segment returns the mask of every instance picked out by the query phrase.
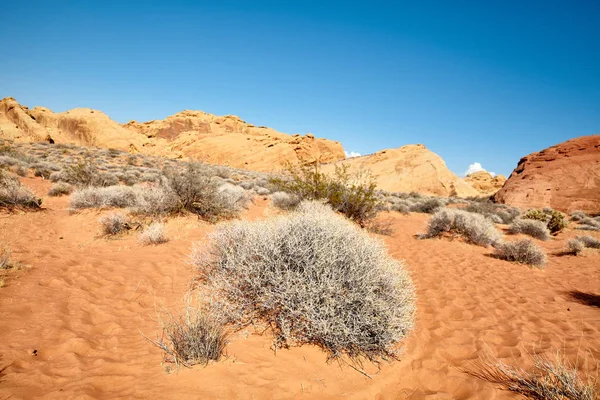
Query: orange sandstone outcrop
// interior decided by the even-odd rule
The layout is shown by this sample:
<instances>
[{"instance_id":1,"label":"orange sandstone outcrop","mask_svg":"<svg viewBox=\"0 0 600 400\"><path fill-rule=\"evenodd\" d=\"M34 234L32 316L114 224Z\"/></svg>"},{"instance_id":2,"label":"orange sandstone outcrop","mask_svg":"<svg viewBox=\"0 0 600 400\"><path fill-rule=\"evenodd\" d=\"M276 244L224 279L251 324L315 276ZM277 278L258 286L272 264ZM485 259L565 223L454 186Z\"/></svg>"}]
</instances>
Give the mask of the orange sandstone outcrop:
<instances>
[{"instance_id":1,"label":"orange sandstone outcrop","mask_svg":"<svg viewBox=\"0 0 600 400\"><path fill-rule=\"evenodd\" d=\"M466 182L479 192L481 195L490 196L494 194L501 189L507 179L503 175L499 175L493 176L486 171L480 171L470 174L463 178L465 182Z\"/></svg>"},{"instance_id":2,"label":"orange sandstone outcrop","mask_svg":"<svg viewBox=\"0 0 600 400\"><path fill-rule=\"evenodd\" d=\"M449 170L440 156L430 151L422 144L408 145L395 149L386 149L370 155L348 159L323 166L322 171L328 173L333 173L336 165L346 165L350 173L363 172L369 172L376 180L378 189L395 192L407 192L414 191L425 194L441 196L475 196L480 195L476 190Z\"/></svg>"},{"instance_id":3,"label":"orange sandstone outcrop","mask_svg":"<svg viewBox=\"0 0 600 400\"><path fill-rule=\"evenodd\" d=\"M526 208L549 206L556 209L567 212L575 210L582 210L589 213L600 213L600 134L572 139L522 158L501 190L494 196L494 200L498 202Z\"/></svg>"},{"instance_id":4,"label":"orange sandstone outcrop","mask_svg":"<svg viewBox=\"0 0 600 400\"><path fill-rule=\"evenodd\" d=\"M30 141L51 140L57 143L67 143L116 149L175 158L187 158L252 170L269 171L280 169L288 163L295 164L309 162L332 162L346 158L340 142L316 138L311 133L303 136L285 134L266 127L257 127L234 116L217 116L199 111L184 111L160 120L141 123L133 121L126 124L119 124L100 111L83 108L79 108L56 114L45 107L37 107L31 110L10 97L0 100L0 136L19 141Z\"/></svg>"}]
</instances>

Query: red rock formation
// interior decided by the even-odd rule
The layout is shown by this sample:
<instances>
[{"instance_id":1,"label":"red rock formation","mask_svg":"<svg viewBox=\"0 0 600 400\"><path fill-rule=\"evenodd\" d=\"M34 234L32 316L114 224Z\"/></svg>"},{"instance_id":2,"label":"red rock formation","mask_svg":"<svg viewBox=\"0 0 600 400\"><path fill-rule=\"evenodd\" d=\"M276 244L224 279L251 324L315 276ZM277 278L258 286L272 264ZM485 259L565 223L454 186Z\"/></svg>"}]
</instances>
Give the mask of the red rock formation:
<instances>
[{"instance_id":1,"label":"red rock formation","mask_svg":"<svg viewBox=\"0 0 600 400\"><path fill-rule=\"evenodd\" d=\"M503 187L494 197L495 201L525 208L541 207L548 206L562 211L569 212L575 210L582 210L589 213L600 213L600 134L572 139L522 158Z\"/></svg>"}]
</instances>

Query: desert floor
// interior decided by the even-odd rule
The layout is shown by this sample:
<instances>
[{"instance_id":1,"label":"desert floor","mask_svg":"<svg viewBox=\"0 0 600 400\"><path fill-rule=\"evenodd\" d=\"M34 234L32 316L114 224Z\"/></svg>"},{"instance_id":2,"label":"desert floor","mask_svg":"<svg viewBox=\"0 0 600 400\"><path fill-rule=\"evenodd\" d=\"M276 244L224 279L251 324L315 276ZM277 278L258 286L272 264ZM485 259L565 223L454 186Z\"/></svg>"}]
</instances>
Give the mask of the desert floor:
<instances>
[{"instance_id":1,"label":"desert floor","mask_svg":"<svg viewBox=\"0 0 600 400\"><path fill-rule=\"evenodd\" d=\"M406 342L401 360L383 364L380 370L370 364L364 367L373 380L340 363L325 363L325 354L316 347L306 346L272 352L268 335L250 331L234 334L227 348L227 357L206 367L178 368L162 362L162 352L144 339L142 333L154 338L161 331L154 311L162 305L175 312L182 309L182 299L195 273L186 261L194 243L202 240L214 228L191 217L172 218L167 225L170 242L157 246L141 247L134 233L112 241L99 237L99 218L104 212L86 211L70 215L67 197L51 198L44 196L52 183L36 178L23 178L23 183L44 198L44 212L0 213L0 240L12 247L13 257L29 266L23 270L11 273L0 293L0 398L217 398L280 399L284 398L419 399L509 399L518 397L468 373L477 371L476 359L487 354L528 368L531 364L527 351L550 352L562 348L570 358L587 352L600 361L600 251L587 249L580 257L559 254L571 236L591 233L569 230L546 242L536 241L548 252L549 260L544 271L491 258L491 250L447 239L417 240L414 235L424 231L429 215L389 213L395 232L391 237L382 237L394 257L405 260L418 290L417 327ZM271 212L267 200L259 199L247 211L245 219L263 218Z\"/></svg>"}]
</instances>

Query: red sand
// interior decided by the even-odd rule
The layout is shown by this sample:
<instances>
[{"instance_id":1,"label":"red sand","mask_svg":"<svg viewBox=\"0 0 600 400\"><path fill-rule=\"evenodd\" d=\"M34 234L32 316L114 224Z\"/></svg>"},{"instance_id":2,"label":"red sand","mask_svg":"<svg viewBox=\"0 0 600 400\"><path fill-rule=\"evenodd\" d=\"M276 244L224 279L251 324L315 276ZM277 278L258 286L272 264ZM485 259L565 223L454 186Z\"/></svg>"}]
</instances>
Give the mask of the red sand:
<instances>
[{"instance_id":1,"label":"red sand","mask_svg":"<svg viewBox=\"0 0 600 400\"><path fill-rule=\"evenodd\" d=\"M214 228L191 217L172 219L166 225L171 242L150 248L137 243L135 233L116 240L100 239L98 218L105 212L86 211L69 215L67 198L46 198L44 212L0 214L0 241L10 244L14 258L31 267L11 274L5 287L0 289L0 369L0 398L231 398L278 399L286 398L419 399L506 399L519 398L465 372L473 367L472 362L487 352L508 362L531 365L525 350L535 345L538 352L564 349L568 357L587 351L600 361L600 307L577 302L568 292L577 291L600 295L600 251L588 250L580 257L554 255L564 249L568 238L587 232L569 231L540 245L548 251L549 261L544 271L491 258L489 249L448 240L417 240L413 235L424 230L428 215L391 213L395 234L384 238L394 257L405 260L413 275L418 295L417 327L407 341L402 360L384 364L380 371L370 364L365 367L372 380L345 366L325 363L325 353L312 345L272 353L269 336L235 334L227 348L228 358L208 366L177 370L173 365L161 365L161 351L147 342L141 333L154 337L159 331L154 306L161 304L176 312L194 274L186 259L193 245ZM26 177L25 184L44 196L51 183ZM247 211L247 219L262 218L267 204L261 199Z\"/></svg>"}]
</instances>

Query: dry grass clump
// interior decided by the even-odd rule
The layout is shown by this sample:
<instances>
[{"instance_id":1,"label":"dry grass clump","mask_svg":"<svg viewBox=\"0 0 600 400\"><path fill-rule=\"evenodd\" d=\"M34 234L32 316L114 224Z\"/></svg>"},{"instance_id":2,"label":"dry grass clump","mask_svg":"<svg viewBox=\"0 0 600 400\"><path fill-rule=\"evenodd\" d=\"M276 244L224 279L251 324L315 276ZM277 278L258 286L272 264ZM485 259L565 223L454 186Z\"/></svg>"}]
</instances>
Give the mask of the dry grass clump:
<instances>
[{"instance_id":1,"label":"dry grass clump","mask_svg":"<svg viewBox=\"0 0 600 400\"><path fill-rule=\"evenodd\" d=\"M427 233L421 238L431 238L440 236L447 233L454 235L463 237L468 241L474 244L485 246L493 245L501 241L502 236L491 221L482 215L457 209L444 208L436 212L430 219L428 224Z\"/></svg>"},{"instance_id":2,"label":"dry grass clump","mask_svg":"<svg viewBox=\"0 0 600 400\"><path fill-rule=\"evenodd\" d=\"M567 253L573 254L574 255L578 255L583 251L585 247L584 243L576 238L572 239L570 239L567 244Z\"/></svg>"},{"instance_id":3,"label":"dry grass clump","mask_svg":"<svg viewBox=\"0 0 600 400\"><path fill-rule=\"evenodd\" d=\"M501 259L513 262L521 263L541 268L545 267L546 261L546 256L545 252L529 239L524 239L515 241L496 244L494 254L497 257Z\"/></svg>"},{"instance_id":4,"label":"dry grass clump","mask_svg":"<svg viewBox=\"0 0 600 400\"><path fill-rule=\"evenodd\" d=\"M584 212L580 210L576 210L572 212L570 216L572 221L580 221L584 219L585 218L589 218L589 215L588 215Z\"/></svg>"},{"instance_id":5,"label":"dry grass clump","mask_svg":"<svg viewBox=\"0 0 600 400\"><path fill-rule=\"evenodd\" d=\"M89 187L78 189L72 193L70 207L73 209L98 208L123 208L132 207L136 205L138 201L137 197L140 196L142 191L146 190L150 191L150 188L134 188L122 186L112 186L110 187Z\"/></svg>"},{"instance_id":6,"label":"dry grass clump","mask_svg":"<svg viewBox=\"0 0 600 400\"><path fill-rule=\"evenodd\" d=\"M198 364L206 365L211 360L217 360L221 357L227 344L227 336L223 322L204 311L199 310L187 303L185 315L176 318L172 314L167 313L166 321L161 317L163 332L163 337L156 340L147 339L165 352L165 361L188 367Z\"/></svg>"},{"instance_id":7,"label":"dry grass clump","mask_svg":"<svg viewBox=\"0 0 600 400\"><path fill-rule=\"evenodd\" d=\"M576 240L580 241L586 248L589 248L600 249L600 240L597 239L591 236L577 236Z\"/></svg>"},{"instance_id":8,"label":"dry grass clump","mask_svg":"<svg viewBox=\"0 0 600 400\"><path fill-rule=\"evenodd\" d=\"M10 247L0 244L0 270L4 270L4 271L18 268L21 264L17 262L12 259L12 253Z\"/></svg>"},{"instance_id":9,"label":"dry grass clump","mask_svg":"<svg viewBox=\"0 0 600 400\"><path fill-rule=\"evenodd\" d=\"M474 373L475 376L499 385L506 390L517 393L526 398L537 400L595 400L600 399L600 390L598 386L598 366L594 367L590 370L586 364L583 373L578 371L576 363L571 363L558 351L553 359L543 355L533 354L534 367L530 372L518 366L510 365L498 360L482 360L480 363L482 367L480 371Z\"/></svg>"},{"instance_id":10,"label":"dry grass clump","mask_svg":"<svg viewBox=\"0 0 600 400\"><path fill-rule=\"evenodd\" d=\"M528 219L523 219L517 218L511 223L509 227L508 232L512 234L516 234L520 233L525 234L537 239L547 241L550 237L550 232L548 228L546 223L541 221Z\"/></svg>"},{"instance_id":11,"label":"dry grass clump","mask_svg":"<svg viewBox=\"0 0 600 400\"><path fill-rule=\"evenodd\" d=\"M30 190L22 185L16 176L13 175L0 170L0 208L16 208L39 209L42 203L41 199L36 197Z\"/></svg>"},{"instance_id":12,"label":"dry grass clump","mask_svg":"<svg viewBox=\"0 0 600 400\"><path fill-rule=\"evenodd\" d=\"M300 203L301 199L297 196L284 192L276 192L270 195L272 204L276 207L285 210L291 210L297 207Z\"/></svg>"},{"instance_id":13,"label":"dry grass clump","mask_svg":"<svg viewBox=\"0 0 600 400\"><path fill-rule=\"evenodd\" d=\"M58 182L52 186L48 192L48 195L51 196L55 197L69 194L73 191L73 187L69 184L65 182Z\"/></svg>"},{"instance_id":14,"label":"dry grass clump","mask_svg":"<svg viewBox=\"0 0 600 400\"><path fill-rule=\"evenodd\" d=\"M130 229L131 229L129 218L125 215L121 213L112 213L101 217L99 221L102 225L103 233L104 235L113 236L121 233Z\"/></svg>"},{"instance_id":15,"label":"dry grass clump","mask_svg":"<svg viewBox=\"0 0 600 400\"><path fill-rule=\"evenodd\" d=\"M165 243L169 240L164 226L162 223L154 222L148 226L138 237L139 242L145 245L155 244L154 245Z\"/></svg>"},{"instance_id":16,"label":"dry grass clump","mask_svg":"<svg viewBox=\"0 0 600 400\"><path fill-rule=\"evenodd\" d=\"M208 247L195 250L192 261L199 269L204 290L208 293L211 303L238 329L262 319L275 333L275 348L297 344L315 344L326 350L330 359L346 356L355 362L364 357L374 362L398 355L394 344L406 337L413 327L415 310L415 294L411 278L401 263L388 256L384 244L325 206L316 202L302 202L296 212L269 220L256 222L238 221L221 225L211 234Z\"/></svg>"}]
</instances>

